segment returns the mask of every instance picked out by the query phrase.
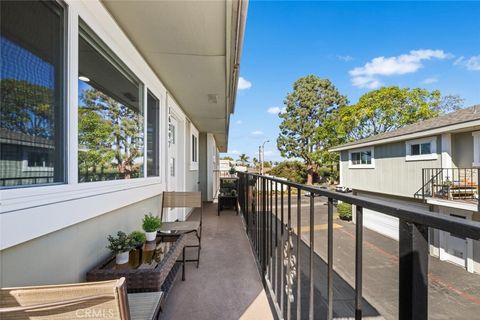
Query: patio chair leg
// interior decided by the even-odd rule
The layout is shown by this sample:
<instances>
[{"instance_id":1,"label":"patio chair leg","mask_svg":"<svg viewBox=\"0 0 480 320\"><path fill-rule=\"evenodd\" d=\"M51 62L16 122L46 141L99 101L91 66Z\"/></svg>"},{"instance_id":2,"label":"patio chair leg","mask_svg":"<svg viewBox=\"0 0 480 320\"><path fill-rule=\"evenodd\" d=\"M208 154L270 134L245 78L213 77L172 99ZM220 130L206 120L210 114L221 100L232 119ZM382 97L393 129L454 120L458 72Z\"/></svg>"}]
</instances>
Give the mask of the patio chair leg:
<instances>
[{"instance_id":1,"label":"patio chair leg","mask_svg":"<svg viewBox=\"0 0 480 320\"><path fill-rule=\"evenodd\" d=\"M183 255L182 260L183 258L182 267L182 281L185 281L185 275L186 255L185 246L183 249Z\"/></svg>"},{"instance_id":2,"label":"patio chair leg","mask_svg":"<svg viewBox=\"0 0 480 320\"><path fill-rule=\"evenodd\" d=\"M197 270L199 267L200 258L201 244L201 235L199 236L197 232L197 237L199 242L197 258Z\"/></svg>"}]
</instances>

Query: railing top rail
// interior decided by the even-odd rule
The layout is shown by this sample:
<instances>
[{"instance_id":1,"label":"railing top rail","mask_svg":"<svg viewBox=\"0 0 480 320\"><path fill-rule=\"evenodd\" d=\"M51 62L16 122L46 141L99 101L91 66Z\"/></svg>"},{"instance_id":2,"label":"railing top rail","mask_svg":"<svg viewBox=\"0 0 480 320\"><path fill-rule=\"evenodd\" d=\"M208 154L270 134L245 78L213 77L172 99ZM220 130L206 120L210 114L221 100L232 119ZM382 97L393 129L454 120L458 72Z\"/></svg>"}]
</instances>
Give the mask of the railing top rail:
<instances>
[{"instance_id":1,"label":"railing top rail","mask_svg":"<svg viewBox=\"0 0 480 320\"><path fill-rule=\"evenodd\" d=\"M431 167L427 168L422 168L422 170L480 170L480 168L472 167L458 167L460 168L454 167L442 167L444 168L436 167Z\"/></svg>"},{"instance_id":2,"label":"railing top rail","mask_svg":"<svg viewBox=\"0 0 480 320\"><path fill-rule=\"evenodd\" d=\"M393 205L388 201L369 198L355 195L340 193L317 187L305 185L297 183L263 175L250 173L238 172L238 174L269 180L288 186L322 196L334 199L376 211L414 223L419 224L464 236L476 240L480 240L480 222L455 218L450 216L429 211L424 209L409 207L398 204Z\"/></svg>"}]
</instances>

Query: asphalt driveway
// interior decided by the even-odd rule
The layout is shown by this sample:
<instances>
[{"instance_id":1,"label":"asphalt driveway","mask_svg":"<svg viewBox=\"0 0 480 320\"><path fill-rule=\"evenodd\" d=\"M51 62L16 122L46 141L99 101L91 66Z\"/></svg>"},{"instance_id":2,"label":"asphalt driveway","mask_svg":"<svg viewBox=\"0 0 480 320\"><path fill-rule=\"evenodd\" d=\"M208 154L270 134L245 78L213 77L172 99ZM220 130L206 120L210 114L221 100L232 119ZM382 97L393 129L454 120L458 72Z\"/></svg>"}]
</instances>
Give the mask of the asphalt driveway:
<instances>
[{"instance_id":1,"label":"asphalt driveway","mask_svg":"<svg viewBox=\"0 0 480 320\"><path fill-rule=\"evenodd\" d=\"M429 261L429 319L478 319L480 314L480 275L470 273L459 267L430 256ZM378 313L377 317L388 319L398 319L398 242L368 229L364 229L363 292L369 307L373 307ZM354 284L355 241L355 227L354 223L334 219L334 269L337 281L341 281L353 288ZM315 198L314 247L322 262L326 261L327 251L327 232L326 228L327 214L327 208L324 198ZM302 213L302 238L305 244L309 244L309 198L302 197L301 209ZM339 297L343 292L335 291L333 300L342 300L345 305L354 306L353 296ZM292 198L292 227L296 227L296 198ZM301 270L302 274L308 272L308 268ZM325 293L319 292L320 297Z\"/></svg>"}]
</instances>

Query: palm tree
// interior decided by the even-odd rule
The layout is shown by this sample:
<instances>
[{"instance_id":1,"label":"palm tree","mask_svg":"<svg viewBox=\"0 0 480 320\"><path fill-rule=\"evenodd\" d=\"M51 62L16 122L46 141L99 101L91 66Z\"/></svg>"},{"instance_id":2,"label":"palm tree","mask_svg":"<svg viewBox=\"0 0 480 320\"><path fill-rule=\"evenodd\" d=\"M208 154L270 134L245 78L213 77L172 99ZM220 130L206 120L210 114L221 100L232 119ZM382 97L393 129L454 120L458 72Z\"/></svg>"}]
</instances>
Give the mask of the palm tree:
<instances>
[{"instance_id":1,"label":"palm tree","mask_svg":"<svg viewBox=\"0 0 480 320\"><path fill-rule=\"evenodd\" d=\"M248 162L249 158L250 157L245 154L241 154L239 157L239 161L241 162L242 166L245 166Z\"/></svg>"}]
</instances>

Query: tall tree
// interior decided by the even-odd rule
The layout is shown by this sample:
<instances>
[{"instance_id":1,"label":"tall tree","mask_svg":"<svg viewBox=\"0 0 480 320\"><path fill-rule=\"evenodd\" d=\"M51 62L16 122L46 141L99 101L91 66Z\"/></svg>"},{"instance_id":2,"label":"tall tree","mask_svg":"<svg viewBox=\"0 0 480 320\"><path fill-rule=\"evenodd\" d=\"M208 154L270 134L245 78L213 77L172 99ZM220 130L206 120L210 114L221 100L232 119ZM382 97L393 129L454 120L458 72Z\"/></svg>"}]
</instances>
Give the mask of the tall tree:
<instances>
[{"instance_id":1,"label":"tall tree","mask_svg":"<svg viewBox=\"0 0 480 320\"><path fill-rule=\"evenodd\" d=\"M391 131L410 124L423 120L429 119L450 111L455 110L461 107L462 99L457 96L448 96L442 97L439 90L430 91L419 88L402 88L395 86L383 87L377 90L371 91L361 96L357 104L341 108L331 118L331 123L336 129L336 131L347 135L348 140L357 140L381 133Z\"/></svg>"},{"instance_id":2,"label":"tall tree","mask_svg":"<svg viewBox=\"0 0 480 320\"><path fill-rule=\"evenodd\" d=\"M333 139L329 138L337 134L324 126L333 112L348 103L347 98L339 93L337 89L329 80L320 78L314 75L308 75L297 80L293 85L293 92L289 93L284 102L286 109L284 113L278 114L282 120L280 127L281 132L277 140L277 146L280 151L282 156L288 158L300 158L304 160L307 168L307 183L312 185L313 179L313 175L317 168L323 156L328 155L329 142Z\"/></svg>"},{"instance_id":3,"label":"tall tree","mask_svg":"<svg viewBox=\"0 0 480 320\"><path fill-rule=\"evenodd\" d=\"M87 119L81 119L79 129L84 125L86 130L94 130L90 133L86 132L79 132L80 142L84 144L90 149L96 149L100 141L104 141L103 150L100 146L101 153L110 146L110 152L104 155L113 155L112 160L114 160L118 172L122 174L126 179L131 178L132 174L139 170L135 165L135 159L142 156L143 150L143 116L129 107L117 101L98 90L92 88L82 91L80 98L82 104L79 108L79 116ZM103 163L107 162L105 158Z\"/></svg>"},{"instance_id":4,"label":"tall tree","mask_svg":"<svg viewBox=\"0 0 480 320\"><path fill-rule=\"evenodd\" d=\"M26 134L37 137L52 139L55 131L54 115L54 103L53 90L47 87L33 84L23 80L9 79L2 79L0 82L0 127L7 130Z\"/></svg>"}]
</instances>

